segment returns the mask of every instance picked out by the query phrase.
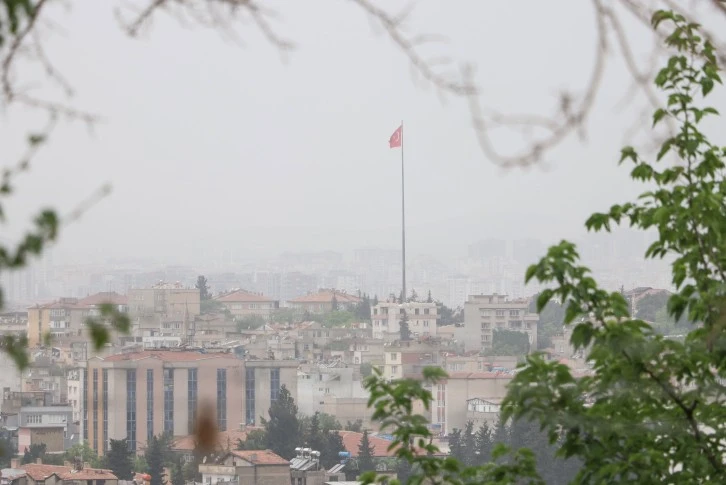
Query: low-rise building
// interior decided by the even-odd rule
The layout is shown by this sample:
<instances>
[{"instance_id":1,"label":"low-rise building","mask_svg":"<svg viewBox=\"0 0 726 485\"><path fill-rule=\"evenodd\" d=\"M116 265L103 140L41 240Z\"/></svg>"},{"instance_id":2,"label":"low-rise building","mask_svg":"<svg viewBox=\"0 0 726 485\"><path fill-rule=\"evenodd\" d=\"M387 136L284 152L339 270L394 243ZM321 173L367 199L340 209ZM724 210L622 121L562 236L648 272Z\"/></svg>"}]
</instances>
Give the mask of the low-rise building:
<instances>
[{"instance_id":1,"label":"low-rise building","mask_svg":"<svg viewBox=\"0 0 726 485\"><path fill-rule=\"evenodd\" d=\"M413 338L435 337L437 333L437 322L438 316L436 303L418 302L397 303L393 302L381 302L371 309L371 315L373 334L374 338L389 340L397 340L400 335L400 324L405 314L408 320L409 330Z\"/></svg>"},{"instance_id":2,"label":"low-rise building","mask_svg":"<svg viewBox=\"0 0 726 485\"><path fill-rule=\"evenodd\" d=\"M479 351L492 347L494 331L505 330L521 332L526 334L530 343L530 348L534 349L537 345L537 326L539 319L538 314L529 312L529 300L508 300L506 295L492 294L494 295L470 295L465 305L465 333L464 346L466 351Z\"/></svg>"},{"instance_id":3,"label":"low-rise building","mask_svg":"<svg viewBox=\"0 0 726 485\"><path fill-rule=\"evenodd\" d=\"M315 293L298 297L288 301L288 306L301 312L306 312L312 314L320 314L332 312L334 310L353 310L356 306L362 302L361 298L344 292L330 289L323 289Z\"/></svg>"},{"instance_id":4,"label":"low-rise building","mask_svg":"<svg viewBox=\"0 0 726 485\"><path fill-rule=\"evenodd\" d=\"M291 485L290 462L281 457L270 450L235 450L227 453L213 463L203 463L199 465L199 472L202 476L202 483L209 485L227 485L231 484L242 485Z\"/></svg>"},{"instance_id":5,"label":"low-rise building","mask_svg":"<svg viewBox=\"0 0 726 485\"><path fill-rule=\"evenodd\" d=\"M214 300L219 303L237 319L243 319L246 317L261 317L269 321L274 313L279 307L279 301L267 297L260 293L256 293L240 289L218 296Z\"/></svg>"},{"instance_id":6,"label":"low-rise building","mask_svg":"<svg viewBox=\"0 0 726 485\"><path fill-rule=\"evenodd\" d=\"M46 464L28 464L20 466L26 472L26 485L118 485L118 478L109 470L101 469L87 468L81 465L73 466L45 465Z\"/></svg>"},{"instance_id":7,"label":"low-rise building","mask_svg":"<svg viewBox=\"0 0 726 485\"><path fill-rule=\"evenodd\" d=\"M64 405L60 406L23 406L18 413L18 446L17 453L21 454L33 444L45 444L47 453L61 453L78 441L78 435L77 430L72 421L73 413L71 406Z\"/></svg>"},{"instance_id":8,"label":"low-rise building","mask_svg":"<svg viewBox=\"0 0 726 485\"><path fill-rule=\"evenodd\" d=\"M362 382L355 366L347 365L339 361L303 365L298 371L297 390L298 399L297 404L300 412L307 415L312 415L319 409L325 397L346 398L358 398L368 400L369 394L363 387Z\"/></svg>"}]
</instances>

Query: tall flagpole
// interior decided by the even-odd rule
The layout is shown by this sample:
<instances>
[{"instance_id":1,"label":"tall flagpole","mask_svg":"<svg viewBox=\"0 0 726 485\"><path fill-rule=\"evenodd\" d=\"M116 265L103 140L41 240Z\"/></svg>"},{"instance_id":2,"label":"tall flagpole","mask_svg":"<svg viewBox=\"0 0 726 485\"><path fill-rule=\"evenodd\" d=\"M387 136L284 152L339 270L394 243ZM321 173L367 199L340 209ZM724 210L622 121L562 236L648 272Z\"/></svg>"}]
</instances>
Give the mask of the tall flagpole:
<instances>
[{"instance_id":1,"label":"tall flagpole","mask_svg":"<svg viewBox=\"0 0 726 485\"><path fill-rule=\"evenodd\" d=\"M403 125L403 119L401 122L401 152L402 194L402 289L403 295L402 304L406 301L407 297L406 282L406 247L405 224L405 190L404 173L405 175L404 166L404 148Z\"/></svg>"}]
</instances>

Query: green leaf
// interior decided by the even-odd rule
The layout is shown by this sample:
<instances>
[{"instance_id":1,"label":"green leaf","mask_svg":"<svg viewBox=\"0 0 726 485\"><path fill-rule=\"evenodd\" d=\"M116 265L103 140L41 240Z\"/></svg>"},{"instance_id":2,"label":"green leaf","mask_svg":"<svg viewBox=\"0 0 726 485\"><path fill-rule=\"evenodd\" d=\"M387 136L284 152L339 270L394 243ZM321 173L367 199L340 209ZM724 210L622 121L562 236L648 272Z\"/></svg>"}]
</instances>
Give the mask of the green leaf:
<instances>
[{"instance_id":1,"label":"green leaf","mask_svg":"<svg viewBox=\"0 0 726 485\"><path fill-rule=\"evenodd\" d=\"M653 122L652 126L655 127L659 121L661 121L664 116L669 113L664 109L660 108L654 112L653 117Z\"/></svg>"}]
</instances>

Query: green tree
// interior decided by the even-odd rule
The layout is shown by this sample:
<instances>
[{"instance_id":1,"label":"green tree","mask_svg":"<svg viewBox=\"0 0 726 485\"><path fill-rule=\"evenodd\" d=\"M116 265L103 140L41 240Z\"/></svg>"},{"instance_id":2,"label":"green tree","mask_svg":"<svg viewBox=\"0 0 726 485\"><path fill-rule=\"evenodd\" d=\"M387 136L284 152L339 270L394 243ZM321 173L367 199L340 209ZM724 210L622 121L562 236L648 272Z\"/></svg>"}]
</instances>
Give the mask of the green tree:
<instances>
[{"instance_id":1,"label":"green tree","mask_svg":"<svg viewBox=\"0 0 726 485\"><path fill-rule=\"evenodd\" d=\"M26 464L35 463L37 459L41 459L45 458L47 446L43 442L38 444L31 444L30 447L26 447L21 462L22 464Z\"/></svg>"},{"instance_id":2,"label":"green tree","mask_svg":"<svg viewBox=\"0 0 726 485\"><path fill-rule=\"evenodd\" d=\"M183 479L185 482L192 481L197 482L201 482L201 476L199 472L199 463L195 460L184 464L182 471Z\"/></svg>"},{"instance_id":3,"label":"green tree","mask_svg":"<svg viewBox=\"0 0 726 485\"><path fill-rule=\"evenodd\" d=\"M129 449L128 441L126 439L118 440L111 439L109 442L110 448L106 454L106 459L107 467L121 480L131 480L133 477L133 454Z\"/></svg>"},{"instance_id":4,"label":"green tree","mask_svg":"<svg viewBox=\"0 0 726 485\"><path fill-rule=\"evenodd\" d=\"M177 458L171 468L171 478L170 476L171 485L185 485L185 480L181 458Z\"/></svg>"},{"instance_id":5,"label":"green tree","mask_svg":"<svg viewBox=\"0 0 726 485\"><path fill-rule=\"evenodd\" d=\"M98 468L102 465L98 455L85 440L82 442L74 445L66 450L64 454L64 460L73 463L77 458L83 463L89 463L92 468Z\"/></svg>"},{"instance_id":6,"label":"green tree","mask_svg":"<svg viewBox=\"0 0 726 485\"><path fill-rule=\"evenodd\" d=\"M257 329L264 326L267 322L263 316L257 315L249 315L237 320L237 328L238 332L245 330L250 330Z\"/></svg>"},{"instance_id":7,"label":"green tree","mask_svg":"<svg viewBox=\"0 0 726 485\"><path fill-rule=\"evenodd\" d=\"M267 436L265 430L259 429L255 429L248 432L245 440L238 439L237 450L262 450L266 449L268 441L267 440Z\"/></svg>"},{"instance_id":8,"label":"green tree","mask_svg":"<svg viewBox=\"0 0 726 485\"><path fill-rule=\"evenodd\" d=\"M476 435L474 431L473 423L472 421L468 421L465 426L462 437L462 443L464 459L463 462L466 466L472 466L476 465L477 457L476 453L477 449L476 444Z\"/></svg>"},{"instance_id":9,"label":"green tree","mask_svg":"<svg viewBox=\"0 0 726 485\"><path fill-rule=\"evenodd\" d=\"M363 321L369 321L371 318L371 300L367 294L363 294L361 298L361 302L356 306L355 313L358 320Z\"/></svg>"},{"instance_id":10,"label":"green tree","mask_svg":"<svg viewBox=\"0 0 726 485\"><path fill-rule=\"evenodd\" d=\"M322 432L323 438L323 446L321 452L321 463L327 470L339 462L339 453L345 451L346 451L342 437L339 432L331 430L325 430Z\"/></svg>"},{"instance_id":11,"label":"green tree","mask_svg":"<svg viewBox=\"0 0 726 485\"><path fill-rule=\"evenodd\" d=\"M417 302L419 297L415 289L414 290L412 287L410 296L408 299L409 302Z\"/></svg>"},{"instance_id":12,"label":"green tree","mask_svg":"<svg viewBox=\"0 0 726 485\"><path fill-rule=\"evenodd\" d=\"M195 284L195 288L199 290L200 294L200 300L207 300L211 299L210 289L207 278L203 275L199 275Z\"/></svg>"},{"instance_id":13,"label":"green tree","mask_svg":"<svg viewBox=\"0 0 726 485\"><path fill-rule=\"evenodd\" d=\"M353 422L349 421L345 424L344 430L346 431L361 432L362 430L363 423L362 419L358 419Z\"/></svg>"},{"instance_id":14,"label":"green tree","mask_svg":"<svg viewBox=\"0 0 726 485\"><path fill-rule=\"evenodd\" d=\"M138 455L134 457L134 463L133 468L136 473L149 473L149 466L145 455Z\"/></svg>"},{"instance_id":15,"label":"green tree","mask_svg":"<svg viewBox=\"0 0 726 485\"><path fill-rule=\"evenodd\" d=\"M375 457L375 450L371 442L370 442L368 430L364 430L358 449L358 460L357 460L359 472L362 473L375 470L374 455Z\"/></svg>"},{"instance_id":16,"label":"green tree","mask_svg":"<svg viewBox=\"0 0 726 485\"><path fill-rule=\"evenodd\" d=\"M331 299L331 310L334 311L334 312L339 310L339 306L338 301L334 292L333 295Z\"/></svg>"},{"instance_id":17,"label":"green tree","mask_svg":"<svg viewBox=\"0 0 726 485\"><path fill-rule=\"evenodd\" d=\"M15 449L13 441L11 436L9 432L0 432L0 469L5 468L9 468L11 458L15 457Z\"/></svg>"},{"instance_id":18,"label":"green tree","mask_svg":"<svg viewBox=\"0 0 726 485\"><path fill-rule=\"evenodd\" d=\"M270 405L268 420L263 419L262 421L267 437L267 447L277 454L288 460L295 456L295 448L300 446L303 442L300 424L297 417L298 409L295 402L286 386L282 384L277 400Z\"/></svg>"},{"instance_id":19,"label":"green tree","mask_svg":"<svg viewBox=\"0 0 726 485\"><path fill-rule=\"evenodd\" d=\"M485 352L488 355L509 355L522 356L527 354L530 349L530 345L527 333L504 329L495 329L493 333L492 347Z\"/></svg>"},{"instance_id":20,"label":"green tree","mask_svg":"<svg viewBox=\"0 0 726 485\"><path fill-rule=\"evenodd\" d=\"M356 313L345 310L338 310L332 312L326 313L320 316L320 321L324 327L329 328L339 327L348 325L356 321Z\"/></svg>"},{"instance_id":21,"label":"green tree","mask_svg":"<svg viewBox=\"0 0 726 485\"><path fill-rule=\"evenodd\" d=\"M370 362L365 362L360 365L360 372L361 376L366 377L370 376L371 375L373 366Z\"/></svg>"},{"instance_id":22,"label":"green tree","mask_svg":"<svg viewBox=\"0 0 726 485\"><path fill-rule=\"evenodd\" d=\"M400 338L401 341L407 341L411 340L411 333L409 325L409 319L407 311L404 309L400 316L399 326Z\"/></svg>"},{"instance_id":23,"label":"green tree","mask_svg":"<svg viewBox=\"0 0 726 485\"><path fill-rule=\"evenodd\" d=\"M465 459L465 452L464 445L462 439L462 430L455 427L449 435L448 443L449 445L449 455L463 463Z\"/></svg>"},{"instance_id":24,"label":"green tree","mask_svg":"<svg viewBox=\"0 0 726 485\"><path fill-rule=\"evenodd\" d=\"M152 436L147 445L147 449L145 455L148 466L148 474L151 476L150 485L163 485L164 481L164 469L166 458L165 448L162 437Z\"/></svg>"},{"instance_id":25,"label":"green tree","mask_svg":"<svg viewBox=\"0 0 726 485\"><path fill-rule=\"evenodd\" d=\"M433 303L433 299L432 295L431 290L428 290L428 292L426 300L427 303Z\"/></svg>"},{"instance_id":26,"label":"green tree","mask_svg":"<svg viewBox=\"0 0 726 485\"><path fill-rule=\"evenodd\" d=\"M480 466L492 460L493 444L494 446L493 440L492 431L486 422L484 422L477 431L475 438L476 454L476 465Z\"/></svg>"}]
</instances>

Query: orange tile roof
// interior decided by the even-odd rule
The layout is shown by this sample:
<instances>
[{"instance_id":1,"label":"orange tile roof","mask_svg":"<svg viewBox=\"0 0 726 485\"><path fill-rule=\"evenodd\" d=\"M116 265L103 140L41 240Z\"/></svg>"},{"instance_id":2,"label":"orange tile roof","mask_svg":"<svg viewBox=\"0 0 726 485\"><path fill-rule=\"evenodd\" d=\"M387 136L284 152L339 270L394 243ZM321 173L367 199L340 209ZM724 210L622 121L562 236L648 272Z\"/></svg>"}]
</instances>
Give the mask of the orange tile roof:
<instances>
[{"instance_id":1,"label":"orange tile roof","mask_svg":"<svg viewBox=\"0 0 726 485\"><path fill-rule=\"evenodd\" d=\"M105 303L110 303L116 305L124 305L128 304L128 298L126 295L122 295L115 292L101 292L96 294L88 296L78 301L77 306L90 306L99 305Z\"/></svg>"},{"instance_id":2,"label":"orange tile roof","mask_svg":"<svg viewBox=\"0 0 726 485\"><path fill-rule=\"evenodd\" d=\"M238 290L215 298L215 300L223 303L228 302L272 302L273 300L266 296L244 290Z\"/></svg>"},{"instance_id":3,"label":"orange tile roof","mask_svg":"<svg viewBox=\"0 0 726 485\"><path fill-rule=\"evenodd\" d=\"M229 453L255 465L285 465L289 466L289 461L281 457L270 450L236 450Z\"/></svg>"},{"instance_id":4,"label":"orange tile roof","mask_svg":"<svg viewBox=\"0 0 726 485\"><path fill-rule=\"evenodd\" d=\"M494 379L498 378L505 379L511 379L514 377L515 373L501 372L495 371L493 372L453 372L448 375L448 379Z\"/></svg>"},{"instance_id":5,"label":"orange tile roof","mask_svg":"<svg viewBox=\"0 0 726 485\"><path fill-rule=\"evenodd\" d=\"M21 467L32 480L37 481L42 481L55 474L62 480L117 480L118 478L109 470L102 469L86 468L76 471L69 467L65 466L38 464L26 464Z\"/></svg>"},{"instance_id":6,"label":"orange tile roof","mask_svg":"<svg viewBox=\"0 0 726 485\"><path fill-rule=\"evenodd\" d=\"M356 296L336 291L328 290L322 290L316 293L303 296L290 300L290 302L297 303L331 303L334 295L338 303L360 303L362 300Z\"/></svg>"},{"instance_id":7,"label":"orange tile roof","mask_svg":"<svg viewBox=\"0 0 726 485\"><path fill-rule=\"evenodd\" d=\"M233 353L204 353L197 351L176 351L162 350L158 351L152 350L141 351L117 354L111 355L101 359L105 361L118 362L130 360L135 361L151 358L158 359L167 362L187 362L198 361L212 359L222 359L239 360Z\"/></svg>"}]
</instances>

